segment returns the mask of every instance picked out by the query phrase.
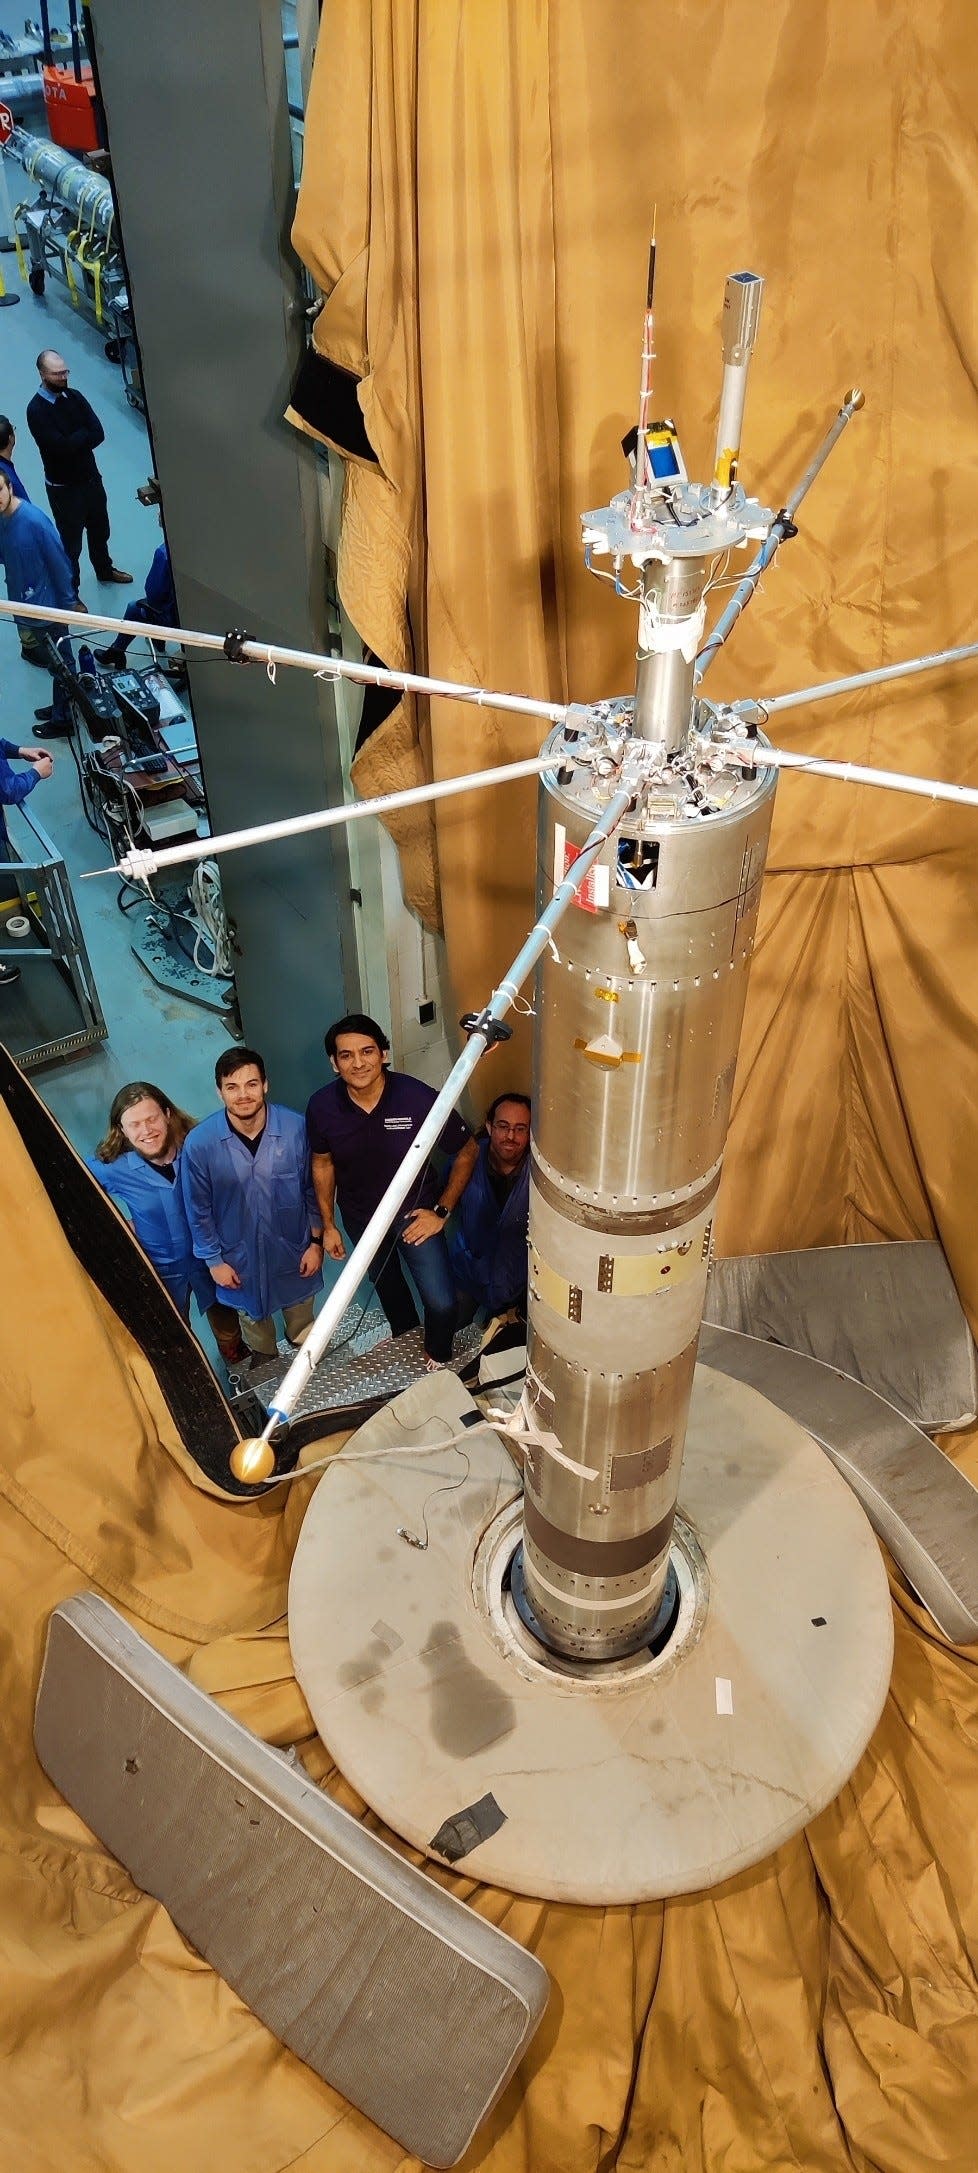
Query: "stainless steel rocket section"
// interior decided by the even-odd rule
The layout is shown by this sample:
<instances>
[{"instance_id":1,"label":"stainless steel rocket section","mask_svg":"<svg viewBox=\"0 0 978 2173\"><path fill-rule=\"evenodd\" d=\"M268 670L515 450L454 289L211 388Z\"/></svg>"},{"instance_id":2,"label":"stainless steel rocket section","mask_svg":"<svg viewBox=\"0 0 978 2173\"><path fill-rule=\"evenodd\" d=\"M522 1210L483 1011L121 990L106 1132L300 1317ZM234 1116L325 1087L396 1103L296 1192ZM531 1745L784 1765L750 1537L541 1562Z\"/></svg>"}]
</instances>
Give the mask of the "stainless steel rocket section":
<instances>
[{"instance_id":1,"label":"stainless steel rocket section","mask_svg":"<svg viewBox=\"0 0 978 2173\"><path fill-rule=\"evenodd\" d=\"M526 1415L529 1428L521 1589L541 1635L557 1652L601 1660L637 1649L647 1637L662 1603L721 1167L776 780L769 770L728 792L722 809L696 807L691 795L675 820L640 815L608 846L560 930L559 955L544 955L537 983ZM549 772L540 783L539 900L545 905L600 809L600 783L575 771L565 787Z\"/></svg>"}]
</instances>

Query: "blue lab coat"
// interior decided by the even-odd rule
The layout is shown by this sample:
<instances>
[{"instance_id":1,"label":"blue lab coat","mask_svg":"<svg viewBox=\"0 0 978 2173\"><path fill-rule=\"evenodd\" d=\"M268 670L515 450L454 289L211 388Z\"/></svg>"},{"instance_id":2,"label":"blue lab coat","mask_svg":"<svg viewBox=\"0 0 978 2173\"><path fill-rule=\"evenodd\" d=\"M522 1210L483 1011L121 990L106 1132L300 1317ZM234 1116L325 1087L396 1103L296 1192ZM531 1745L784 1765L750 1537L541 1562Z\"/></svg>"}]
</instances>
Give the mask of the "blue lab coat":
<instances>
[{"instance_id":1,"label":"blue lab coat","mask_svg":"<svg viewBox=\"0 0 978 2173\"><path fill-rule=\"evenodd\" d=\"M205 1266L195 1257L180 1178L181 1149L176 1156L176 1180L172 1183L133 1149L109 1164L93 1158L87 1165L103 1189L128 1213L138 1241L184 1316L188 1314L191 1291L203 1311L232 1293L219 1292Z\"/></svg>"},{"instance_id":2,"label":"blue lab coat","mask_svg":"<svg viewBox=\"0 0 978 2173\"><path fill-rule=\"evenodd\" d=\"M298 1263L311 1241L311 1227L321 1228L321 1218L313 1189L304 1118L287 1108L269 1103L265 1129L255 1155L228 1123L224 1108L195 1126L182 1149L180 1176L196 1257L209 1266L222 1261L234 1268L242 1281L239 1290L225 1290L213 1283L214 1296L256 1320L311 1297L322 1285L322 1273L302 1278Z\"/></svg>"},{"instance_id":3,"label":"blue lab coat","mask_svg":"<svg viewBox=\"0 0 978 2173\"><path fill-rule=\"evenodd\" d=\"M455 1212L449 1243L450 1266L458 1287L477 1298L491 1315L513 1306L526 1307L528 1270L527 1234L530 1169L529 1153L501 1207L491 1187L488 1171L489 1144L483 1139L475 1168Z\"/></svg>"},{"instance_id":4,"label":"blue lab coat","mask_svg":"<svg viewBox=\"0 0 978 2173\"><path fill-rule=\"evenodd\" d=\"M25 764L23 770L15 771L10 765L10 758L18 758L19 744L0 737L0 861L9 861L11 857L9 838L2 810L4 805L20 805L41 781L37 771L32 764Z\"/></svg>"}]
</instances>

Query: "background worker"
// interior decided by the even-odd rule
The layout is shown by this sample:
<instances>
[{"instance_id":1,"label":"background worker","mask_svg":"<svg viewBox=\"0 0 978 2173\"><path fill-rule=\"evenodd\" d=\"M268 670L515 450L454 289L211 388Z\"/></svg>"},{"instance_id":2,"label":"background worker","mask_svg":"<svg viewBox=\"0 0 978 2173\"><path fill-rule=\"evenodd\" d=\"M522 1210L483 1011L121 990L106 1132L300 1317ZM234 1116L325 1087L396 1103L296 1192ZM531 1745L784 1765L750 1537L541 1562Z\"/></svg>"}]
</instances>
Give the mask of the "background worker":
<instances>
[{"instance_id":1,"label":"background worker","mask_svg":"<svg viewBox=\"0 0 978 2173\"><path fill-rule=\"evenodd\" d=\"M527 1235L529 1197L531 1104L527 1095L518 1093L498 1095L487 1112L484 1137L478 1142L478 1161L461 1199L449 1241L449 1257L458 1296L460 1325L471 1319L481 1307L490 1317L513 1309L526 1314L528 1266Z\"/></svg>"},{"instance_id":2,"label":"background worker","mask_svg":"<svg viewBox=\"0 0 978 2173\"><path fill-rule=\"evenodd\" d=\"M136 625L149 623L170 627L177 625L177 606L168 547L165 539L158 547L146 577L144 596L127 605L124 618ZM104 667L122 667L133 635L120 635L109 644L95 649L95 657Z\"/></svg>"},{"instance_id":3,"label":"background worker","mask_svg":"<svg viewBox=\"0 0 978 2173\"><path fill-rule=\"evenodd\" d=\"M88 1167L109 1196L126 1212L138 1241L183 1316L189 1320L191 1294L208 1320L224 1363L238 1363L247 1355L235 1309L217 1297L214 1283L205 1265L195 1257L179 1174L181 1151L196 1121L167 1098L158 1087L147 1081L134 1081L121 1088L112 1100L107 1131Z\"/></svg>"},{"instance_id":4,"label":"background worker","mask_svg":"<svg viewBox=\"0 0 978 2173\"><path fill-rule=\"evenodd\" d=\"M0 476L5 476L11 486L15 496L23 503L30 503L30 496L14 465L16 433L11 419L0 414ZM46 660L39 647L35 630L25 621L18 627L22 657L25 662L45 667Z\"/></svg>"},{"instance_id":5,"label":"background worker","mask_svg":"<svg viewBox=\"0 0 978 2173\"><path fill-rule=\"evenodd\" d=\"M13 855L3 813L4 806L21 804L41 781L50 777L53 770L53 756L43 747L27 749L0 736L0 863L9 862ZM11 986L20 980L20 968L0 960L0 988ZM18 759L29 764L26 770L18 772L11 767L11 762Z\"/></svg>"},{"instance_id":6,"label":"background worker","mask_svg":"<svg viewBox=\"0 0 978 2173\"><path fill-rule=\"evenodd\" d=\"M347 1250L335 1219L338 1206L348 1237L356 1244L437 1097L427 1083L388 1069L389 1045L381 1028L367 1015L353 1013L329 1026L324 1043L336 1080L311 1096L306 1115L314 1184L322 1218L326 1253L339 1261ZM408 1265L422 1300L425 1360L431 1369L451 1358L457 1308L443 1225L465 1189L478 1151L464 1120L452 1112L443 1128L435 1154L455 1156L442 1182L428 1160L421 1170L369 1274L395 1338L417 1327L417 1310L400 1263Z\"/></svg>"},{"instance_id":7,"label":"background worker","mask_svg":"<svg viewBox=\"0 0 978 2173\"><path fill-rule=\"evenodd\" d=\"M0 474L5 475L11 484L15 494L22 502L30 503L29 494L14 466L14 455L16 436L14 425L8 417L0 415Z\"/></svg>"},{"instance_id":8,"label":"background worker","mask_svg":"<svg viewBox=\"0 0 978 2173\"><path fill-rule=\"evenodd\" d=\"M63 357L51 349L42 351L36 359L41 384L25 410L28 427L39 448L53 517L72 567L75 591L79 588L81 543L86 537L89 556L98 582L130 584L133 576L113 566L109 548L109 514L104 486L95 458L95 448L104 442L104 428L83 394L68 387L69 369Z\"/></svg>"},{"instance_id":9,"label":"background worker","mask_svg":"<svg viewBox=\"0 0 978 2173\"><path fill-rule=\"evenodd\" d=\"M37 505L19 500L6 474L0 472L0 562L3 566L10 601L67 610L74 608L77 601L71 567L53 523ZM35 738L45 731L64 737L72 730L67 693L59 676L54 674L52 705L35 711L38 722ZM69 636L54 623L48 627L37 621L24 621L37 637L47 634L70 670L74 670L74 657Z\"/></svg>"},{"instance_id":10,"label":"background worker","mask_svg":"<svg viewBox=\"0 0 978 2173\"><path fill-rule=\"evenodd\" d=\"M305 1125L298 1113L268 1101L265 1063L257 1051L232 1045L218 1058L214 1074L222 1109L195 1126L186 1139L181 1159L180 1179L196 1257L206 1265L220 1301L237 1309L245 1341L256 1356L273 1356L277 1348L274 1314L282 1311L287 1339L294 1347L304 1340L312 1323L315 1295L322 1286L322 1224L311 1179Z\"/></svg>"}]
</instances>

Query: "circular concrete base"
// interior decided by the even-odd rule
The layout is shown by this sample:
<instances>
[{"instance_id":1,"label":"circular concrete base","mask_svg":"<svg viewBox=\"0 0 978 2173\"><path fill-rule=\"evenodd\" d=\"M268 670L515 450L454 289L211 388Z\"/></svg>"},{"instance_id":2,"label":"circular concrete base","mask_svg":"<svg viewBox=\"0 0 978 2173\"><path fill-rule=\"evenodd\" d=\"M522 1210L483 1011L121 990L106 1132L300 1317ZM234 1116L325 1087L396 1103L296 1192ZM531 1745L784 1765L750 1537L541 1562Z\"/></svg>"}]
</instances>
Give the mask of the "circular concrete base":
<instances>
[{"instance_id":1,"label":"circular concrete base","mask_svg":"<svg viewBox=\"0 0 978 2173\"><path fill-rule=\"evenodd\" d=\"M694 1388L673 1557L681 1600L675 1638L661 1655L596 1672L579 1663L554 1664L534 1648L507 1595L506 1564L518 1536L519 1476L501 1440L477 1423L458 1447L437 1447L478 1414L454 1377L438 1373L395 1399L328 1468L307 1510L294 1561L288 1606L294 1667L321 1735L345 1775L392 1828L424 1852L460 1864L476 1878L540 1898L606 1905L702 1890L765 1857L835 1796L852 1770L883 1709L892 1658L892 1609L880 1549L858 1503L811 1437L745 1386L700 1366Z\"/></svg>"}]
</instances>

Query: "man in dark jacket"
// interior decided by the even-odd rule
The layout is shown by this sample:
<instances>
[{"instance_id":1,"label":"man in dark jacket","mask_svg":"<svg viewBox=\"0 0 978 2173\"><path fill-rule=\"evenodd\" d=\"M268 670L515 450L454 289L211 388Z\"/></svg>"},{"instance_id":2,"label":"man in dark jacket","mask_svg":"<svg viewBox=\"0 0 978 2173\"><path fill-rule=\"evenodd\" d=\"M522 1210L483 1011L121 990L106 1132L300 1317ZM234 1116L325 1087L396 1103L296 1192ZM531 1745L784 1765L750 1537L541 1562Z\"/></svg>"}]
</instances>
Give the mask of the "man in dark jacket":
<instances>
[{"instance_id":1,"label":"man in dark jacket","mask_svg":"<svg viewBox=\"0 0 978 2173\"><path fill-rule=\"evenodd\" d=\"M457 1208L455 1226L449 1240L450 1263L458 1295L462 1323L482 1307L489 1316L512 1309L525 1313L527 1297L527 1231L530 1165L530 1101L523 1094L501 1094L490 1106L475 1168Z\"/></svg>"},{"instance_id":2,"label":"man in dark jacket","mask_svg":"<svg viewBox=\"0 0 978 2173\"><path fill-rule=\"evenodd\" d=\"M36 360L41 384L25 411L28 425L40 451L52 513L72 568L76 590L79 582L82 538L87 535L88 552L98 581L131 584L132 575L113 566L109 549L109 517L104 485L94 457L95 448L104 441L104 430L88 401L78 392L68 388L68 368L63 358L53 350L43 350Z\"/></svg>"}]
</instances>

